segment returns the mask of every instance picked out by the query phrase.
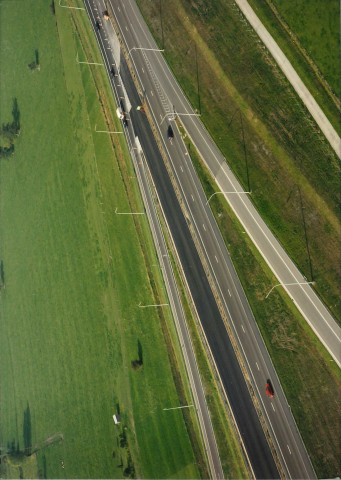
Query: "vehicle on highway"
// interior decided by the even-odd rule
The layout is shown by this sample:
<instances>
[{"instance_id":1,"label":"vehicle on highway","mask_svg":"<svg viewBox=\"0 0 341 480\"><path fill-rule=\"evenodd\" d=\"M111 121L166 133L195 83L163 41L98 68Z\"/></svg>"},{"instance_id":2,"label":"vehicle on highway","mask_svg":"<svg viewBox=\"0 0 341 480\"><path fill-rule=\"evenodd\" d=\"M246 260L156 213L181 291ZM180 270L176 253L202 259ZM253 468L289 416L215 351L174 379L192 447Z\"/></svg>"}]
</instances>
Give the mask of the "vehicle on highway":
<instances>
[{"instance_id":1,"label":"vehicle on highway","mask_svg":"<svg viewBox=\"0 0 341 480\"><path fill-rule=\"evenodd\" d=\"M124 119L124 115L121 108L119 106L116 110L117 117L122 120Z\"/></svg>"},{"instance_id":2,"label":"vehicle on highway","mask_svg":"<svg viewBox=\"0 0 341 480\"><path fill-rule=\"evenodd\" d=\"M123 123L124 127L127 127L128 125L128 120L125 114L123 118Z\"/></svg>"},{"instance_id":3,"label":"vehicle on highway","mask_svg":"<svg viewBox=\"0 0 341 480\"><path fill-rule=\"evenodd\" d=\"M174 133L172 128L171 125L169 125L167 131L167 138L170 139L174 138Z\"/></svg>"},{"instance_id":4,"label":"vehicle on highway","mask_svg":"<svg viewBox=\"0 0 341 480\"><path fill-rule=\"evenodd\" d=\"M107 10L106 9L103 13L103 16L106 21L110 20L109 19L109 14Z\"/></svg>"},{"instance_id":5,"label":"vehicle on highway","mask_svg":"<svg viewBox=\"0 0 341 480\"><path fill-rule=\"evenodd\" d=\"M274 396L274 391L270 380L268 378L266 386L266 392L267 396L269 396L271 398L275 397Z\"/></svg>"},{"instance_id":6,"label":"vehicle on highway","mask_svg":"<svg viewBox=\"0 0 341 480\"><path fill-rule=\"evenodd\" d=\"M96 21L95 25L96 31L99 31L101 27L100 23L98 22L100 21Z\"/></svg>"}]
</instances>

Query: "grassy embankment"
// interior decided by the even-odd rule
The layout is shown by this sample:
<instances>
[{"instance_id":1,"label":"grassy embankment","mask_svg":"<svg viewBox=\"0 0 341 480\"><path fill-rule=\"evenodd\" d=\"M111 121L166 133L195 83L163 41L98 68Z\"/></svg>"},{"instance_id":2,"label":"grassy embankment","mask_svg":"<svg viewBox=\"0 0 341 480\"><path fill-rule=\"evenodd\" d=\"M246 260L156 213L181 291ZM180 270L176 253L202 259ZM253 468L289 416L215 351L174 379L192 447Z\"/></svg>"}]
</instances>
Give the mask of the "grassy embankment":
<instances>
[{"instance_id":1,"label":"grassy embankment","mask_svg":"<svg viewBox=\"0 0 341 480\"><path fill-rule=\"evenodd\" d=\"M1 445L24 455L10 455L11 466L2 461L2 475L54 478L118 478L135 475L150 478L196 478L207 473L197 441L195 419L178 411L163 412L163 408L190 400L179 353L173 340L176 336L169 311L138 308L138 304L165 300L161 279L153 265L156 259L145 217L116 216L114 211L141 211L142 207L123 137L95 134L94 129L121 129L120 123L111 114L115 109L103 68L76 64L75 57L100 59L85 13L55 7L55 12L45 0L26 1L14 17L11 2L1 0L1 124L12 121L13 98L18 100L16 115L20 122L20 135L16 138L14 155L1 159L1 349ZM114 426L112 415L121 412L122 425Z\"/></svg>"},{"instance_id":2,"label":"grassy embankment","mask_svg":"<svg viewBox=\"0 0 341 480\"><path fill-rule=\"evenodd\" d=\"M291 0L280 1L276 0L249 0L250 4L285 54L305 84L340 135L341 131L340 114L340 100L341 96L340 85L341 66L339 61L340 41L339 27L340 5L337 0L331 0L326 4L317 0L302 0L298 2Z\"/></svg>"},{"instance_id":3,"label":"grassy embankment","mask_svg":"<svg viewBox=\"0 0 341 480\"><path fill-rule=\"evenodd\" d=\"M341 395L341 377L339 369L285 294L279 289L274 290L265 301L265 297L276 280L248 237L244 234L243 229L222 195L215 195L210 201L210 205L229 251L242 284L280 379L290 406L317 474L319 478L334 478L341 469L341 448L339 436L339 420L341 416L341 408L338 400ZM187 146L207 197L219 190L199 157L190 141L185 139Z\"/></svg>"},{"instance_id":4,"label":"grassy embankment","mask_svg":"<svg viewBox=\"0 0 341 480\"><path fill-rule=\"evenodd\" d=\"M339 237L341 232L339 216L340 198L340 163L322 135L282 74L247 23L234 3L215 0L209 2L201 1L174 0L162 3L162 11L165 46L165 55L193 106L198 106L195 45L197 50L202 116L203 121L245 189L251 188L253 202L299 268L309 280L313 277L317 292L340 321L341 303L340 287L341 282ZM138 1L157 41L161 46L160 11L155 2ZM249 181L246 169L242 127L244 132Z\"/></svg>"}]
</instances>

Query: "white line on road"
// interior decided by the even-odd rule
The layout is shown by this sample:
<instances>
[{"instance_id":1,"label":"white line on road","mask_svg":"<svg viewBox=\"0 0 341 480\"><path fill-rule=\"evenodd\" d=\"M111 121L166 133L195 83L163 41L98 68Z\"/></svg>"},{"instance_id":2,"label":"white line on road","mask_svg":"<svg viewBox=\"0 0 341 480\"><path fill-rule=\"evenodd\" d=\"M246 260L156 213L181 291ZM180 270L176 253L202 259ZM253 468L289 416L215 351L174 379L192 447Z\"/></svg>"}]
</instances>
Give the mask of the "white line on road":
<instances>
[{"instance_id":1,"label":"white line on road","mask_svg":"<svg viewBox=\"0 0 341 480\"><path fill-rule=\"evenodd\" d=\"M154 96L153 91L151 91L151 95Z\"/></svg>"},{"instance_id":2,"label":"white line on road","mask_svg":"<svg viewBox=\"0 0 341 480\"><path fill-rule=\"evenodd\" d=\"M194 202L195 201L193 195L191 194L192 201Z\"/></svg>"},{"instance_id":3,"label":"white line on road","mask_svg":"<svg viewBox=\"0 0 341 480\"><path fill-rule=\"evenodd\" d=\"M217 263L219 263L216 255L215 254L215 259ZM230 292L229 291L229 293L230 293ZM231 295L230 294L230 296L231 296Z\"/></svg>"},{"instance_id":4,"label":"white line on road","mask_svg":"<svg viewBox=\"0 0 341 480\"><path fill-rule=\"evenodd\" d=\"M206 232L206 228L204 224L203 223L203 227Z\"/></svg>"},{"instance_id":5,"label":"white line on road","mask_svg":"<svg viewBox=\"0 0 341 480\"><path fill-rule=\"evenodd\" d=\"M181 165L180 168L183 173L183 169Z\"/></svg>"},{"instance_id":6,"label":"white line on road","mask_svg":"<svg viewBox=\"0 0 341 480\"><path fill-rule=\"evenodd\" d=\"M272 408L275 413L275 409L272 403L271 404Z\"/></svg>"},{"instance_id":7,"label":"white line on road","mask_svg":"<svg viewBox=\"0 0 341 480\"><path fill-rule=\"evenodd\" d=\"M256 361L256 366L258 370L260 370L259 367L258 363Z\"/></svg>"},{"instance_id":8,"label":"white line on road","mask_svg":"<svg viewBox=\"0 0 341 480\"><path fill-rule=\"evenodd\" d=\"M243 325L241 325L241 327L244 333L245 333L245 330Z\"/></svg>"},{"instance_id":9,"label":"white line on road","mask_svg":"<svg viewBox=\"0 0 341 480\"><path fill-rule=\"evenodd\" d=\"M291 451L289 447L289 445L287 445L288 450L291 456Z\"/></svg>"}]
</instances>

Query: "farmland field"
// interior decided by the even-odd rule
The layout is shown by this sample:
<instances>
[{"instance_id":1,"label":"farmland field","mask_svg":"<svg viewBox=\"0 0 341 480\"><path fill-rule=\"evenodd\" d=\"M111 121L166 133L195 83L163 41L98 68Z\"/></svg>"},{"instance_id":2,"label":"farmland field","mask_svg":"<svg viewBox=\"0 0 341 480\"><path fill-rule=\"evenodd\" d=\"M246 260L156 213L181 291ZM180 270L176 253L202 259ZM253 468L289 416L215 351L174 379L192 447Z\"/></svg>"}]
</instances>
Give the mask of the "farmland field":
<instances>
[{"instance_id":1,"label":"farmland field","mask_svg":"<svg viewBox=\"0 0 341 480\"><path fill-rule=\"evenodd\" d=\"M1 43L0 47L1 81L0 125L8 124L15 120L20 127L13 141L14 153L0 159L1 296L0 301L0 424L1 455L8 455L2 463L1 477L80 478L117 478L142 476L146 478L198 478L207 474L194 414L183 414L181 410L163 411L164 407L178 406L181 400L191 400L185 378L179 352L169 342L175 335L169 311L138 309L139 302L150 302L156 295L165 300L158 269L149 269L156 260L145 217L115 216L115 208L125 211L142 208L124 140L94 133L95 125L106 128L107 124L120 128L109 115L113 102L104 95L110 91L103 70L76 64L76 56L99 55L91 40L83 51L82 33L88 28L86 16L76 20L72 13L44 0L26 0L14 16L11 1L1 0ZM121 424L115 426L112 416L121 413Z\"/></svg>"}]
</instances>

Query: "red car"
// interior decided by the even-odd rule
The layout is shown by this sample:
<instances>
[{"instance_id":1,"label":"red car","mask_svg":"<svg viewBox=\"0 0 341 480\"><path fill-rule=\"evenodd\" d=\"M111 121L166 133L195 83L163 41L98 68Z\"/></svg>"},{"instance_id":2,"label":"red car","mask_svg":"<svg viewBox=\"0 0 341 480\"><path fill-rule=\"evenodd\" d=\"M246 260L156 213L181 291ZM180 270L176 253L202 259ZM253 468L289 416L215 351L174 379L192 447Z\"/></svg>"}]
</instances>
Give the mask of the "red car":
<instances>
[{"instance_id":1,"label":"red car","mask_svg":"<svg viewBox=\"0 0 341 480\"><path fill-rule=\"evenodd\" d=\"M274 396L274 391L270 381L271 380L267 380L266 388L266 392L267 396L269 396L271 398L275 397Z\"/></svg>"}]
</instances>

